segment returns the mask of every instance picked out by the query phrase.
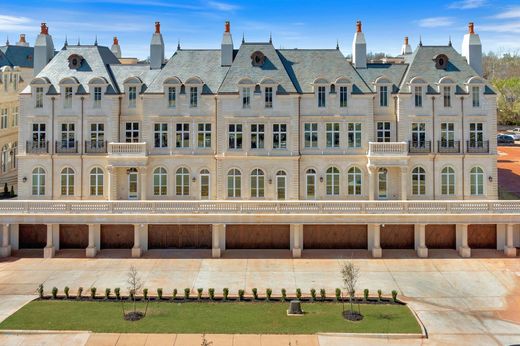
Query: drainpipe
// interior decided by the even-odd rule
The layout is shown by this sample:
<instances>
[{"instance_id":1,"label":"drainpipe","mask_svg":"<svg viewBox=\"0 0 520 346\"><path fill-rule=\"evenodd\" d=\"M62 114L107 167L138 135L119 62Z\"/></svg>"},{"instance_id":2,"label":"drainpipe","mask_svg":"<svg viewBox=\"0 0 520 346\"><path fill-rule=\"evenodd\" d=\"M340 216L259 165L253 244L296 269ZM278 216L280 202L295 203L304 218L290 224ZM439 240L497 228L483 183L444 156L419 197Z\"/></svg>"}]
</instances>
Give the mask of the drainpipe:
<instances>
[{"instance_id":1,"label":"drainpipe","mask_svg":"<svg viewBox=\"0 0 520 346\"><path fill-rule=\"evenodd\" d=\"M398 122L397 107L398 97L396 96L394 96L394 109L395 127L395 134L396 142L398 142ZM377 124L376 125L377 127ZM377 132L377 129L376 130Z\"/></svg>"},{"instance_id":2,"label":"drainpipe","mask_svg":"<svg viewBox=\"0 0 520 346\"><path fill-rule=\"evenodd\" d=\"M51 181L51 199L54 199L54 156L54 126L55 106L55 96L51 97L51 143L50 147L51 163L51 170L50 174L51 178L50 183Z\"/></svg>"},{"instance_id":3,"label":"drainpipe","mask_svg":"<svg viewBox=\"0 0 520 346\"><path fill-rule=\"evenodd\" d=\"M464 123L464 96L461 96L461 142L460 149L462 156L462 198L464 201L465 197L465 149L464 151L465 145L465 139L464 132L465 134Z\"/></svg>"},{"instance_id":4,"label":"drainpipe","mask_svg":"<svg viewBox=\"0 0 520 346\"><path fill-rule=\"evenodd\" d=\"M297 169L298 171L296 176L297 182L298 191L297 192L298 199L300 199L300 192L301 188L300 184L301 166L301 141L302 139L300 135L301 133L301 124L302 126L301 119L301 95L298 95L298 120L297 139L298 137L297 144L298 154Z\"/></svg>"},{"instance_id":5,"label":"drainpipe","mask_svg":"<svg viewBox=\"0 0 520 346\"><path fill-rule=\"evenodd\" d=\"M435 96L432 96L432 144L431 148L433 153L432 167L433 169L432 174L433 172L433 200L437 199L436 198L436 180L435 161L436 159L435 142L436 144L435 137Z\"/></svg>"},{"instance_id":6,"label":"drainpipe","mask_svg":"<svg viewBox=\"0 0 520 346\"><path fill-rule=\"evenodd\" d=\"M218 99L217 95L215 95L214 100L214 122L215 126L214 130L212 127L212 134L215 133L214 140L212 140L213 152L213 158L215 162L215 174L211 175L210 176L210 188L215 185L216 190L216 194L214 195L218 198L218 184L217 180L219 176L218 169L218 162L217 158L218 148L217 150L218 144L218 132L219 134L218 125ZM211 176L215 176L215 180L216 184L211 184ZM211 198L212 191L210 189L209 193Z\"/></svg>"},{"instance_id":7,"label":"drainpipe","mask_svg":"<svg viewBox=\"0 0 520 346\"><path fill-rule=\"evenodd\" d=\"M121 122L122 104L122 96L119 96L118 99L118 116L117 135L117 142L121 142L120 134L121 128Z\"/></svg>"},{"instance_id":8,"label":"drainpipe","mask_svg":"<svg viewBox=\"0 0 520 346\"><path fill-rule=\"evenodd\" d=\"M78 149L81 148L79 151L80 157L80 199L83 199L83 160L84 160L83 156L84 150L83 146L84 144L83 140L84 136L83 134L84 126L84 96L82 96L81 99L81 116L80 131L79 133L80 139L78 142Z\"/></svg>"}]
</instances>

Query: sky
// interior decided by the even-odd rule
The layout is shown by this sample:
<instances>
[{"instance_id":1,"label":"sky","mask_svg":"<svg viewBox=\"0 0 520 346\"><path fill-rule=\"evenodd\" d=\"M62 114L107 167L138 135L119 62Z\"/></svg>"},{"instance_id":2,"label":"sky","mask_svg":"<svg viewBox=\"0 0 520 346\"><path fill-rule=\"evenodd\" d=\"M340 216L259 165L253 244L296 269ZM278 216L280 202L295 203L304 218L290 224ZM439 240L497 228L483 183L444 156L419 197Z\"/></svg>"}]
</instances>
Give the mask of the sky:
<instances>
[{"instance_id":1,"label":"sky","mask_svg":"<svg viewBox=\"0 0 520 346\"><path fill-rule=\"evenodd\" d=\"M267 42L271 33L275 48L335 48L337 41L344 55L350 54L356 20L362 20L368 51L397 55L400 50L404 36L409 36L412 47L416 47L421 37L424 45L445 45L451 39L455 48L459 50L469 21L475 22L475 29L481 38L484 52L520 52L520 0L503 0L379 1L277 0L244 1L226 0L193 0L189 1L171 0L27 0L10 1L3 0L0 16L0 41L10 40L13 44L21 33L26 33L29 44L33 45L41 22L47 22L56 48L61 49L66 36L69 43L93 44L96 36L100 45L112 45L112 36L118 36L124 57L146 58L149 54L149 45L156 21L160 21L168 58L173 54L180 40L181 48L219 48L225 21L229 19L235 47L239 46L243 34L248 42Z\"/></svg>"}]
</instances>

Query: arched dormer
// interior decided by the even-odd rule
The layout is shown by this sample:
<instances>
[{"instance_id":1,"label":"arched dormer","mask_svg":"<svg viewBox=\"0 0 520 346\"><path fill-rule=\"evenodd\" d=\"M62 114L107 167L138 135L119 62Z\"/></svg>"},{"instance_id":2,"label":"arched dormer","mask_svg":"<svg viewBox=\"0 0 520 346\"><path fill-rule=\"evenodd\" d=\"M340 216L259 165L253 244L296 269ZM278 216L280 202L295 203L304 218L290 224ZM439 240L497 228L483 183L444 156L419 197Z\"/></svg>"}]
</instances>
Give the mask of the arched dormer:
<instances>
[{"instance_id":1,"label":"arched dormer","mask_svg":"<svg viewBox=\"0 0 520 346\"><path fill-rule=\"evenodd\" d=\"M478 76L474 76L468 79L468 80L465 84L465 91L470 95L473 108L479 108L481 105L481 100L483 92L484 92L485 84L484 80L480 77Z\"/></svg>"},{"instance_id":2,"label":"arched dormer","mask_svg":"<svg viewBox=\"0 0 520 346\"><path fill-rule=\"evenodd\" d=\"M381 75L374 80L373 84L376 85L387 84L391 84L391 82L389 78L384 75Z\"/></svg>"},{"instance_id":3,"label":"arched dormer","mask_svg":"<svg viewBox=\"0 0 520 346\"><path fill-rule=\"evenodd\" d=\"M141 79L139 77L135 76L131 76L124 80L123 84L127 85L134 84L142 85L143 83Z\"/></svg>"},{"instance_id":4,"label":"arched dormer","mask_svg":"<svg viewBox=\"0 0 520 346\"><path fill-rule=\"evenodd\" d=\"M320 85L328 85L332 84L325 78L319 77L315 79L312 84L315 86Z\"/></svg>"},{"instance_id":5,"label":"arched dormer","mask_svg":"<svg viewBox=\"0 0 520 346\"><path fill-rule=\"evenodd\" d=\"M185 86L185 93L188 95L189 105L190 108L197 108L199 104L199 99L202 93L202 90L204 86L204 83L201 78L197 76L189 77L184 84Z\"/></svg>"},{"instance_id":6,"label":"arched dormer","mask_svg":"<svg viewBox=\"0 0 520 346\"><path fill-rule=\"evenodd\" d=\"M108 81L103 77L94 77L87 83L90 85L95 86L93 85L99 86L108 85Z\"/></svg>"},{"instance_id":7,"label":"arched dormer","mask_svg":"<svg viewBox=\"0 0 520 346\"><path fill-rule=\"evenodd\" d=\"M440 85L451 85L455 84L455 82L451 77L445 76L439 80L437 84Z\"/></svg>"},{"instance_id":8,"label":"arched dormer","mask_svg":"<svg viewBox=\"0 0 520 346\"><path fill-rule=\"evenodd\" d=\"M187 85L195 85L193 86L199 85L203 85L204 83L201 78L197 76L193 76L193 77L188 78L184 84Z\"/></svg>"},{"instance_id":9,"label":"arched dormer","mask_svg":"<svg viewBox=\"0 0 520 346\"><path fill-rule=\"evenodd\" d=\"M38 94L38 99L39 100L35 101L37 105L37 108L40 108L42 104L43 100L43 95L47 94L48 93L51 86L52 85L50 81L47 77L38 77L33 79L32 79L30 83L31 91L33 97L36 97L36 94Z\"/></svg>"},{"instance_id":10,"label":"arched dormer","mask_svg":"<svg viewBox=\"0 0 520 346\"><path fill-rule=\"evenodd\" d=\"M169 77L164 80L163 85L166 86L178 86L182 85L182 80L181 82L180 78L173 76L175 77Z\"/></svg>"},{"instance_id":11,"label":"arched dormer","mask_svg":"<svg viewBox=\"0 0 520 346\"><path fill-rule=\"evenodd\" d=\"M259 84L263 86L274 86L280 84L273 79L268 77L267 77L261 80Z\"/></svg>"},{"instance_id":12,"label":"arched dormer","mask_svg":"<svg viewBox=\"0 0 520 346\"><path fill-rule=\"evenodd\" d=\"M342 85L351 85L352 83L350 79L346 77L341 77L337 78L335 82L334 82L337 86Z\"/></svg>"},{"instance_id":13,"label":"arched dormer","mask_svg":"<svg viewBox=\"0 0 520 346\"><path fill-rule=\"evenodd\" d=\"M241 78L237 84L240 86L253 86L256 84L249 78Z\"/></svg>"},{"instance_id":14,"label":"arched dormer","mask_svg":"<svg viewBox=\"0 0 520 346\"><path fill-rule=\"evenodd\" d=\"M426 85L427 83L423 78L419 76L414 76L409 82L410 85L414 85L412 84L419 85Z\"/></svg>"}]
</instances>

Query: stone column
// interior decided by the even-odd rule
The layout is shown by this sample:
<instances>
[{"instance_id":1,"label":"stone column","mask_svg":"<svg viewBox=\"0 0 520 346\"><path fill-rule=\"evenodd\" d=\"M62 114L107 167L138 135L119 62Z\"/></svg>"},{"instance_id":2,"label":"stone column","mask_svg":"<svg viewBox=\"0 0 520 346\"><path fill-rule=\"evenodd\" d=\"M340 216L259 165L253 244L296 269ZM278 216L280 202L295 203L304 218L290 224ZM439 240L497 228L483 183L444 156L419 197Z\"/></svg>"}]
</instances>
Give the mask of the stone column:
<instances>
[{"instance_id":1,"label":"stone column","mask_svg":"<svg viewBox=\"0 0 520 346\"><path fill-rule=\"evenodd\" d=\"M406 167L401 167L401 200L407 200L407 191L408 183L407 185L408 179L408 168Z\"/></svg>"},{"instance_id":2,"label":"stone column","mask_svg":"<svg viewBox=\"0 0 520 346\"><path fill-rule=\"evenodd\" d=\"M142 167L139 169L140 177L140 188L141 194L140 199L142 200L146 200L147 198L147 188L148 184L147 179L147 172L146 167Z\"/></svg>"},{"instance_id":3,"label":"stone column","mask_svg":"<svg viewBox=\"0 0 520 346\"><path fill-rule=\"evenodd\" d=\"M9 239L9 233L10 225L8 224L2 224L2 245L0 248L0 257L9 257L11 254L11 247Z\"/></svg>"},{"instance_id":4,"label":"stone column","mask_svg":"<svg viewBox=\"0 0 520 346\"><path fill-rule=\"evenodd\" d=\"M107 192L108 200L114 200L115 198L114 192L115 190L116 185L115 178L115 168L112 166L108 166L107 169L108 175L107 188Z\"/></svg>"},{"instance_id":5,"label":"stone column","mask_svg":"<svg viewBox=\"0 0 520 346\"><path fill-rule=\"evenodd\" d=\"M144 227L144 225L142 224L135 224L134 227L134 245L132 249L132 257L141 257L142 255L141 240L141 231Z\"/></svg>"},{"instance_id":6,"label":"stone column","mask_svg":"<svg viewBox=\"0 0 520 346\"><path fill-rule=\"evenodd\" d=\"M468 224L460 224L462 225L457 225L457 231L459 234L458 238L460 238L460 243L458 249L459 255L462 257L466 258L471 257L471 250L468 245Z\"/></svg>"},{"instance_id":7,"label":"stone column","mask_svg":"<svg viewBox=\"0 0 520 346\"><path fill-rule=\"evenodd\" d=\"M212 257L215 258L220 258L225 249L225 237L226 225L224 224L212 224Z\"/></svg>"},{"instance_id":8,"label":"stone column","mask_svg":"<svg viewBox=\"0 0 520 346\"><path fill-rule=\"evenodd\" d=\"M376 183L375 181L377 174L376 176L376 172L377 168L374 166L368 166L368 183L369 181L368 192L369 196L368 197L369 200L374 200L375 190Z\"/></svg>"},{"instance_id":9,"label":"stone column","mask_svg":"<svg viewBox=\"0 0 520 346\"><path fill-rule=\"evenodd\" d=\"M424 224L415 224L415 235L416 239L415 243L415 247L418 257L424 258L428 257L428 250L425 244L425 229L426 225Z\"/></svg>"},{"instance_id":10,"label":"stone column","mask_svg":"<svg viewBox=\"0 0 520 346\"><path fill-rule=\"evenodd\" d=\"M97 249L95 245L95 224L89 224L88 227L88 246L86 249L86 257L95 257L97 253Z\"/></svg>"},{"instance_id":11,"label":"stone column","mask_svg":"<svg viewBox=\"0 0 520 346\"><path fill-rule=\"evenodd\" d=\"M372 257L377 258L381 258L382 256L382 249L380 245L380 235L381 225L379 224L373 224L368 226L372 229L371 230L372 245L371 247L372 253Z\"/></svg>"},{"instance_id":12,"label":"stone column","mask_svg":"<svg viewBox=\"0 0 520 346\"><path fill-rule=\"evenodd\" d=\"M504 248L504 252L507 257L516 257L517 253L517 251L516 246L515 248L513 244L514 228L514 224L507 224L506 227L506 245Z\"/></svg>"},{"instance_id":13,"label":"stone column","mask_svg":"<svg viewBox=\"0 0 520 346\"><path fill-rule=\"evenodd\" d=\"M44 258L51 258L55 256L55 247L53 241L53 224L47 224L47 244L45 248L44 249Z\"/></svg>"},{"instance_id":14,"label":"stone column","mask_svg":"<svg viewBox=\"0 0 520 346\"><path fill-rule=\"evenodd\" d=\"M302 253L303 247L303 225L301 224L291 224L290 227L290 242L291 242L290 246L293 258L300 258Z\"/></svg>"}]
</instances>

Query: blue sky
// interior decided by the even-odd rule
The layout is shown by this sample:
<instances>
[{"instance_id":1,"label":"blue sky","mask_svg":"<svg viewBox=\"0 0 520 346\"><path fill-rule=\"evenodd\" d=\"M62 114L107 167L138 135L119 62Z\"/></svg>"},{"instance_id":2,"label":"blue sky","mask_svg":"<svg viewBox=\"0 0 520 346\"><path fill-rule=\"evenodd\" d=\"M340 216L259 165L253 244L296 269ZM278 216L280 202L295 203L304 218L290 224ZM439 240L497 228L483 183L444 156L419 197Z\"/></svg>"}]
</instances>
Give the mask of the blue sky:
<instances>
[{"instance_id":1,"label":"blue sky","mask_svg":"<svg viewBox=\"0 0 520 346\"><path fill-rule=\"evenodd\" d=\"M66 34L70 43L76 43L79 36L82 44L93 43L97 34L99 44L111 45L113 35L118 35L124 56L144 58L148 55L150 41L156 19L161 21L167 56L173 54L179 39L183 48L219 48L225 19L230 20L235 46L239 45L243 32L247 41L267 41L271 31L275 48L334 48L338 39L342 52L350 54L356 19L362 20L369 51L382 51L391 54L398 54L404 36L409 36L413 48L417 45L421 35L424 44L447 44L450 36L455 47L459 49L469 21L474 21L483 43L484 51L520 51L520 0L511 0L377 1L322 1L263 0L259 1L203 0L180 1L176 0L55 0L3 1L0 17L0 40L4 41L7 34L12 42L16 40L19 33L26 33L29 42L33 45L41 21L47 22L56 47L61 49Z\"/></svg>"}]
</instances>

